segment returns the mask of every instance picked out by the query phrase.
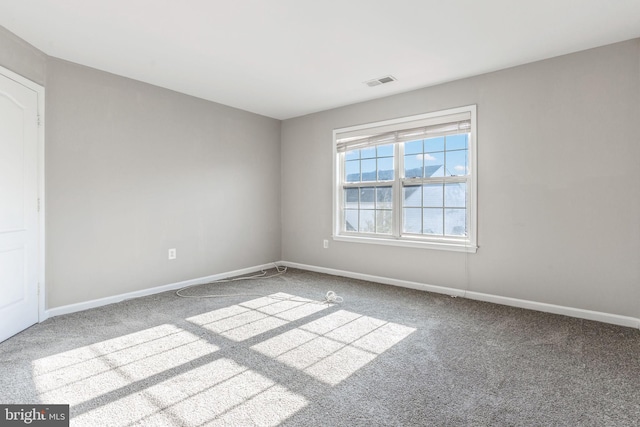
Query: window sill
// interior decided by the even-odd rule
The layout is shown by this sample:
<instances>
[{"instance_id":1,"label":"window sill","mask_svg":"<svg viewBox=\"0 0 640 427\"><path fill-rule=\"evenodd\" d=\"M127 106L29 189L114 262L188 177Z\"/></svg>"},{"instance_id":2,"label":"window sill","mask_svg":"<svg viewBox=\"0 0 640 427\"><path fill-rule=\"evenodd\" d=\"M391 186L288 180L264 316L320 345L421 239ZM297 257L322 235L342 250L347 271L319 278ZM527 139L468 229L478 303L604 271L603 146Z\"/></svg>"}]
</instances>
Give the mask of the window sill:
<instances>
[{"instance_id":1,"label":"window sill","mask_svg":"<svg viewBox=\"0 0 640 427\"><path fill-rule=\"evenodd\" d=\"M450 242L426 241L377 237L371 237L344 235L332 235L334 241L339 241L356 243L373 244L404 247L441 250L450 251L472 253L476 253L478 247L475 245L471 245L467 242L460 242L456 241Z\"/></svg>"}]
</instances>

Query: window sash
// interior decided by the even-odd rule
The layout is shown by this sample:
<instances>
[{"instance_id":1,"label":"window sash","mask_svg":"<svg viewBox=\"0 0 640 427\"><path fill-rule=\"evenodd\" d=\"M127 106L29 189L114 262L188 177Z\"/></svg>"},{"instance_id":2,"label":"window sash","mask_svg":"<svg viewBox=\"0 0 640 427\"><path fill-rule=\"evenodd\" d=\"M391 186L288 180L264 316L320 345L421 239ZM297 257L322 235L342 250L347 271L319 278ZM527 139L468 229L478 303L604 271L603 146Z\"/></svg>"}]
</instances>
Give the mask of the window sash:
<instances>
[{"instance_id":1,"label":"window sash","mask_svg":"<svg viewBox=\"0 0 640 427\"><path fill-rule=\"evenodd\" d=\"M403 231L404 227L403 212L404 207L403 188L411 186L421 186L431 184L440 184L463 183L467 185L465 207L454 207L465 210L465 228L470 234L469 211L470 198L469 193L469 176L448 176L444 177L412 178L398 178L392 181L377 181L345 182L341 185L340 224L341 234L379 236L389 236L397 238L412 237L435 239L443 239L461 241L466 240L470 236L458 236L443 234L412 233ZM392 220L391 233L386 233L355 231L350 231L346 229L345 215L348 210L361 210L359 202L357 208L347 208L346 190L351 189L391 187L393 196L390 209L378 209L374 201L374 208L364 210L392 210ZM445 210L449 207L444 205L435 207ZM416 207L424 210L424 206Z\"/></svg>"}]
</instances>

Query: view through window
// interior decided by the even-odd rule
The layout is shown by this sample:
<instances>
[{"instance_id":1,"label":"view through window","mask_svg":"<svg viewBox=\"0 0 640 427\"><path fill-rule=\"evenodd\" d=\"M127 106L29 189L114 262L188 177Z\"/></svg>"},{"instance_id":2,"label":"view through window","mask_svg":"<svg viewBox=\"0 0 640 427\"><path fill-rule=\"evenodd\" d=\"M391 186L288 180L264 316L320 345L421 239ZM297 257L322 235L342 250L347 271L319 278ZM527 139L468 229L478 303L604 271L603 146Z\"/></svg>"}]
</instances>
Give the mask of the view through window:
<instances>
[{"instance_id":1,"label":"view through window","mask_svg":"<svg viewBox=\"0 0 640 427\"><path fill-rule=\"evenodd\" d=\"M342 129L334 131L336 170L334 224L334 238L338 239L428 247L455 250L475 251L476 179L475 157L476 153L475 105L450 110Z\"/></svg>"}]
</instances>

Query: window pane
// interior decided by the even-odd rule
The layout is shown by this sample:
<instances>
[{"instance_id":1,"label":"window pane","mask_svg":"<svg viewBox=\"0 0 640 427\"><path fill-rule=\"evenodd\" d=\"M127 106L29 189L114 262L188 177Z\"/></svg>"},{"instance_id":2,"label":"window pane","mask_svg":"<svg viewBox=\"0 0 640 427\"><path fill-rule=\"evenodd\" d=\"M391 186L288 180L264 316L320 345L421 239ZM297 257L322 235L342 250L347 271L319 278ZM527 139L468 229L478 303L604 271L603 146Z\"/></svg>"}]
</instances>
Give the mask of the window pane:
<instances>
[{"instance_id":1,"label":"window pane","mask_svg":"<svg viewBox=\"0 0 640 427\"><path fill-rule=\"evenodd\" d=\"M472 170L471 155L475 156L476 138L471 138L471 132L476 127L453 131L449 134L415 132L428 123L437 123L448 113L443 111L425 116L408 117L398 120L394 125L403 141L394 143L392 138L385 139L381 145L353 145L334 156L335 165L342 174L334 175L334 198L336 202L334 218L343 223L336 226L338 232L350 237L359 233L366 238L379 237L379 243L394 244L396 238L410 246L419 246L415 242L425 242L425 246L456 250L465 243L476 244L475 218L471 220L468 215L476 210L475 183L477 170ZM358 135L375 135L386 122L364 126ZM472 106L459 108L468 117L472 117L476 108ZM344 136L354 134L346 127L347 134L337 133L335 144Z\"/></svg>"},{"instance_id":2,"label":"window pane","mask_svg":"<svg viewBox=\"0 0 640 427\"><path fill-rule=\"evenodd\" d=\"M423 233L426 234L439 235L443 235L443 209L439 208L425 208L423 211Z\"/></svg>"},{"instance_id":3,"label":"window pane","mask_svg":"<svg viewBox=\"0 0 640 427\"><path fill-rule=\"evenodd\" d=\"M458 134L456 135L450 135L446 137L446 149L447 151L451 150L466 149L468 148L468 134Z\"/></svg>"},{"instance_id":4,"label":"window pane","mask_svg":"<svg viewBox=\"0 0 640 427\"><path fill-rule=\"evenodd\" d=\"M347 231L358 231L358 211L356 210L345 210L345 222L344 229Z\"/></svg>"},{"instance_id":5,"label":"window pane","mask_svg":"<svg viewBox=\"0 0 640 427\"><path fill-rule=\"evenodd\" d=\"M406 142L404 146L404 151L405 155L408 154L418 154L423 152L423 142L422 140L418 140L416 141Z\"/></svg>"},{"instance_id":6,"label":"window pane","mask_svg":"<svg viewBox=\"0 0 640 427\"><path fill-rule=\"evenodd\" d=\"M376 159L370 159L368 160L362 160L361 163L362 181L376 181Z\"/></svg>"},{"instance_id":7,"label":"window pane","mask_svg":"<svg viewBox=\"0 0 640 427\"><path fill-rule=\"evenodd\" d=\"M346 152L345 157L346 160L350 160L359 159L359 156L360 150L352 150Z\"/></svg>"},{"instance_id":8,"label":"window pane","mask_svg":"<svg viewBox=\"0 0 640 427\"><path fill-rule=\"evenodd\" d=\"M445 149L444 141L444 137L437 137L435 138L430 138L425 140L425 147L424 151L427 152L431 152L444 151Z\"/></svg>"},{"instance_id":9,"label":"window pane","mask_svg":"<svg viewBox=\"0 0 640 427\"><path fill-rule=\"evenodd\" d=\"M447 176L454 176L466 175L468 172L468 150L459 150L455 151L446 151L446 172Z\"/></svg>"},{"instance_id":10,"label":"window pane","mask_svg":"<svg viewBox=\"0 0 640 427\"><path fill-rule=\"evenodd\" d=\"M392 144L388 144L390 145L385 145L377 146L377 156L380 157L393 157L394 153L394 145Z\"/></svg>"},{"instance_id":11,"label":"window pane","mask_svg":"<svg viewBox=\"0 0 640 427\"><path fill-rule=\"evenodd\" d=\"M403 208L403 232L420 234L422 229L421 218L422 212L422 208Z\"/></svg>"},{"instance_id":12,"label":"window pane","mask_svg":"<svg viewBox=\"0 0 640 427\"><path fill-rule=\"evenodd\" d=\"M422 166L423 168L422 154L415 154L411 155L405 155L404 159L405 177L409 178L422 177L423 171Z\"/></svg>"},{"instance_id":13,"label":"window pane","mask_svg":"<svg viewBox=\"0 0 640 427\"><path fill-rule=\"evenodd\" d=\"M428 207L443 207L443 184L439 183L440 184L427 184L423 186L423 206Z\"/></svg>"},{"instance_id":14,"label":"window pane","mask_svg":"<svg viewBox=\"0 0 640 427\"><path fill-rule=\"evenodd\" d=\"M391 225L392 219L392 211L388 210L376 210L376 232L379 233L390 234L392 229Z\"/></svg>"},{"instance_id":15,"label":"window pane","mask_svg":"<svg viewBox=\"0 0 640 427\"><path fill-rule=\"evenodd\" d=\"M394 162L392 157L388 157L384 158L378 158L378 180L394 180Z\"/></svg>"},{"instance_id":16,"label":"window pane","mask_svg":"<svg viewBox=\"0 0 640 427\"><path fill-rule=\"evenodd\" d=\"M360 188L360 209L375 209L374 198L375 187L367 187L365 188Z\"/></svg>"},{"instance_id":17,"label":"window pane","mask_svg":"<svg viewBox=\"0 0 640 427\"><path fill-rule=\"evenodd\" d=\"M359 225L359 232L368 232L372 233L375 232L375 210L360 210Z\"/></svg>"},{"instance_id":18,"label":"window pane","mask_svg":"<svg viewBox=\"0 0 640 427\"><path fill-rule=\"evenodd\" d=\"M356 182L360 181L360 161L358 160L345 161L345 178L347 182Z\"/></svg>"},{"instance_id":19,"label":"window pane","mask_svg":"<svg viewBox=\"0 0 640 427\"><path fill-rule=\"evenodd\" d=\"M425 177L440 177L444 176L444 153L440 152L441 153L428 153L424 154L425 172Z\"/></svg>"},{"instance_id":20,"label":"window pane","mask_svg":"<svg viewBox=\"0 0 640 427\"><path fill-rule=\"evenodd\" d=\"M392 187L377 187L376 192L376 209L392 209Z\"/></svg>"},{"instance_id":21,"label":"window pane","mask_svg":"<svg viewBox=\"0 0 640 427\"><path fill-rule=\"evenodd\" d=\"M408 207L422 207L422 200L421 196L422 196L421 186L417 186L407 186L403 187L403 199L404 201L403 206Z\"/></svg>"},{"instance_id":22,"label":"window pane","mask_svg":"<svg viewBox=\"0 0 640 427\"><path fill-rule=\"evenodd\" d=\"M376 156L376 152L375 147L370 147L372 148L365 148L360 150L362 159L369 158L375 158Z\"/></svg>"},{"instance_id":23,"label":"window pane","mask_svg":"<svg viewBox=\"0 0 640 427\"><path fill-rule=\"evenodd\" d=\"M359 189L355 188L347 188L349 189L345 189L345 207L349 209L357 209L358 207L358 201Z\"/></svg>"},{"instance_id":24,"label":"window pane","mask_svg":"<svg viewBox=\"0 0 640 427\"><path fill-rule=\"evenodd\" d=\"M466 209L445 209L445 234L452 236L466 236Z\"/></svg>"},{"instance_id":25,"label":"window pane","mask_svg":"<svg viewBox=\"0 0 640 427\"><path fill-rule=\"evenodd\" d=\"M449 183L445 185L445 199L444 199L446 207L466 207L466 183Z\"/></svg>"}]
</instances>

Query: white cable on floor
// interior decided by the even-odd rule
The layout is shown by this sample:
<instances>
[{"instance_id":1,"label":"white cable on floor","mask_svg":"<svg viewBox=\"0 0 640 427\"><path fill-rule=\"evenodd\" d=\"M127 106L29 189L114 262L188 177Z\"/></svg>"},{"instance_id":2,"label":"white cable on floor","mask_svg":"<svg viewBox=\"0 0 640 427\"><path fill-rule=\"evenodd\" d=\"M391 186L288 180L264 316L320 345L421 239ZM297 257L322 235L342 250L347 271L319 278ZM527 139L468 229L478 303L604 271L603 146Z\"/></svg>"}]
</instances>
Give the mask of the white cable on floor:
<instances>
[{"instance_id":1,"label":"white cable on floor","mask_svg":"<svg viewBox=\"0 0 640 427\"><path fill-rule=\"evenodd\" d=\"M343 298L332 291L328 291L325 297L325 301L328 303L341 303L343 302Z\"/></svg>"},{"instance_id":2,"label":"white cable on floor","mask_svg":"<svg viewBox=\"0 0 640 427\"><path fill-rule=\"evenodd\" d=\"M333 291L328 291L324 301L304 300L297 300L293 298L280 297L278 296L253 293L218 294L196 295L183 295L182 292L188 289L195 287L221 283L225 283L237 281L261 279L266 279L275 277L284 274L287 270L286 266L281 267L274 263L277 272L268 276L266 270L263 270L258 274L252 276L248 276L233 278L216 280L211 282L191 285L181 288L174 293L179 297L184 298L217 298L241 296L252 296L265 297L285 301L326 304L343 303L343 298L339 296Z\"/></svg>"}]
</instances>

